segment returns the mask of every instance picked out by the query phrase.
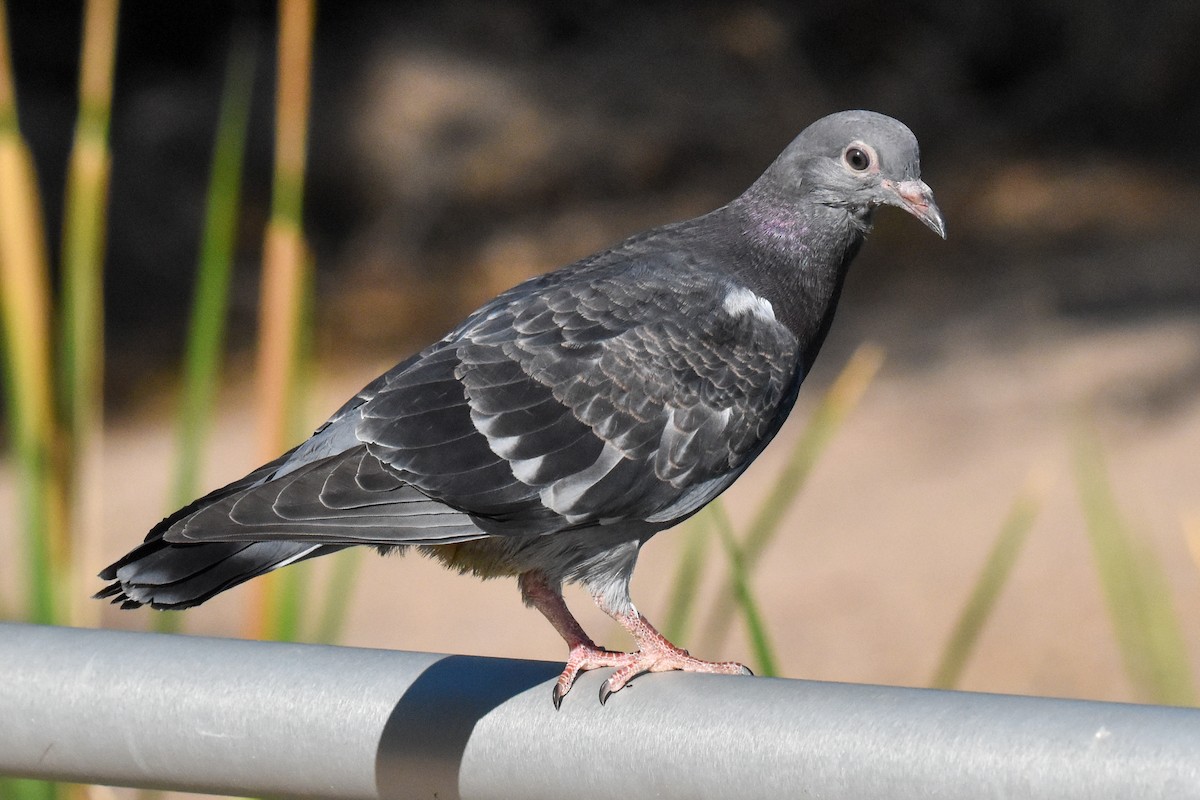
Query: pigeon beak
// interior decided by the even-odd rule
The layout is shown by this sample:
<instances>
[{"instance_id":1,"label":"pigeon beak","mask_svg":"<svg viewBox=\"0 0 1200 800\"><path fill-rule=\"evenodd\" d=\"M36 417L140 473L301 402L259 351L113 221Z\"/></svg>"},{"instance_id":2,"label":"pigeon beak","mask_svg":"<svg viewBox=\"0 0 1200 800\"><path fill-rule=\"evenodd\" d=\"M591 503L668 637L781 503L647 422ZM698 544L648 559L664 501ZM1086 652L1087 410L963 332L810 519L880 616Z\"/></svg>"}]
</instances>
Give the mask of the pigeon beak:
<instances>
[{"instance_id":1,"label":"pigeon beak","mask_svg":"<svg viewBox=\"0 0 1200 800\"><path fill-rule=\"evenodd\" d=\"M931 188L921 180L908 180L897 183L884 179L883 184L895 200L891 203L911 213L942 238L946 237L944 218L940 210L934 201Z\"/></svg>"}]
</instances>

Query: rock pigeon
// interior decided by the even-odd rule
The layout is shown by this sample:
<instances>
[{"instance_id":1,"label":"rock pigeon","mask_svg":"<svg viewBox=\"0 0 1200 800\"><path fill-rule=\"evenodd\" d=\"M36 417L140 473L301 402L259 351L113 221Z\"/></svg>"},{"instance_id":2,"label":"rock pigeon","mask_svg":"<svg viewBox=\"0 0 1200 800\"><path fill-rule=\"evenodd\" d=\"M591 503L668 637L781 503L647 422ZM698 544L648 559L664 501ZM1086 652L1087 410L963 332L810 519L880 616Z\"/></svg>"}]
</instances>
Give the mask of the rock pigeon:
<instances>
[{"instance_id":1,"label":"rock pigeon","mask_svg":"<svg viewBox=\"0 0 1200 800\"><path fill-rule=\"evenodd\" d=\"M581 671L615 667L601 688L601 703L641 673L673 670L748 675L741 664L704 662L667 641L633 605L628 587L640 548L651 536L690 517L733 483L779 431L830 327L847 268L871 228L873 212L880 204L902 207L944 238L943 218L919 172L917 141L906 125L876 112L850 111L827 116L807 127L742 195L711 213L634 235L617 245L519 285L488 302L441 339L372 381L298 447L163 519L135 549L99 574L112 583L95 595L126 607L187 608L265 572L357 544L386 552L414 546L464 574L516 577L524 602L540 611L569 645L569 657L552 693L557 708ZM638 646L634 653L614 652L597 646L571 614L560 594L564 581L582 584L602 610L628 630Z\"/></svg>"}]
</instances>

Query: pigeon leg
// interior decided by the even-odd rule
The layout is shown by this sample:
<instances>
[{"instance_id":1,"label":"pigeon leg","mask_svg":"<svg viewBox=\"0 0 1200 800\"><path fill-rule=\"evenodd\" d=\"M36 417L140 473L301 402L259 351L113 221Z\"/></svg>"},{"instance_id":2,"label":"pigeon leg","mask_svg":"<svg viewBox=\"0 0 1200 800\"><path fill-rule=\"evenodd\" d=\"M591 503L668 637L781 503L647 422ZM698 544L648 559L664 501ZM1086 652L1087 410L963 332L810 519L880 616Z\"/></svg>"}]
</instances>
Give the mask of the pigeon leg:
<instances>
[{"instance_id":1,"label":"pigeon leg","mask_svg":"<svg viewBox=\"0 0 1200 800\"><path fill-rule=\"evenodd\" d=\"M619 611L608 608L601 598L596 597L597 605L626 629L634 638L638 646L638 652L630 654L625 663L619 664L614 672L601 687L600 698L602 705L611 694L619 690L635 677L647 672L658 672L679 670L714 674L751 675L751 671L742 664L735 662L711 662L696 658L672 643L630 604L626 609Z\"/></svg>"},{"instance_id":2,"label":"pigeon leg","mask_svg":"<svg viewBox=\"0 0 1200 800\"><path fill-rule=\"evenodd\" d=\"M716 674L747 675L752 674L748 668L738 662L710 662L696 658L670 642L631 605L620 611L608 607L600 596L594 598L597 605L629 632L639 647L638 652L628 653L607 650L596 645L587 635L567 607L558 588L549 584L539 572L526 572L519 577L519 585L525 602L540 611L564 639L569 647L569 656L564 669L552 690L552 699L557 709L581 672L603 667L614 667L616 671L601 685L600 698L602 704L635 677L644 673L680 670Z\"/></svg>"},{"instance_id":3,"label":"pigeon leg","mask_svg":"<svg viewBox=\"0 0 1200 800\"><path fill-rule=\"evenodd\" d=\"M519 584L524 601L541 612L566 642L569 648L569 656L564 669L552 690L552 698L556 709L560 707L563 698L570 690L579 674L585 671L601 667L624 667L636 659L637 654L610 651L596 645L585 632L566 606L559 588L551 586L539 572L527 572L520 575Z\"/></svg>"}]
</instances>

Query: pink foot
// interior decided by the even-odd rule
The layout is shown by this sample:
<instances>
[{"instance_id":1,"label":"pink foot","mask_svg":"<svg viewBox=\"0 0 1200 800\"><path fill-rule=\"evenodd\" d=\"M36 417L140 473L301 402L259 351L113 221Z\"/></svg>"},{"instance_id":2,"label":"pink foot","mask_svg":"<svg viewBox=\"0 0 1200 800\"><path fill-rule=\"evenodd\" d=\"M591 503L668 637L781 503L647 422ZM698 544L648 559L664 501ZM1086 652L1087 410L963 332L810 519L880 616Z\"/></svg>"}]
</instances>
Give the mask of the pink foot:
<instances>
[{"instance_id":1,"label":"pink foot","mask_svg":"<svg viewBox=\"0 0 1200 800\"><path fill-rule=\"evenodd\" d=\"M620 690L634 678L645 673L677 670L715 674L752 675L751 670L737 662L710 662L695 658L669 641L629 604L622 610L609 609L601 596L595 598L598 606L624 627L634 638L639 648L638 652L628 653L611 651L597 646L586 634L565 605L558 584L551 585L540 572L532 571L521 574L519 581L524 599L542 613L565 640L570 648L567 663L551 692L555 709L560 708L563 699L583 671L612 666L616 670L600 687L600 701L603 705L612 693Z\"/></svg>"},{"instance_id":2,"label":"pink foot","mask_svg":"<svg viewBox=\"0 0 1200 800\"><path fill-rule=\"evenodd\" d=\"M696 658L662 638L661 642L637 652L628 654L626 662L618 667L601 686L599 696L602 706L610 695L620 690L634 678L648 672L681 671L733 675L752 675L751 670L738 662L711 662Z\"/></svg>"},{"instance_id":3,"label":"pink foot","mask_svg":"<svg viewBox=\"0 0 1200 800\"><path fill-rule=\"evenodd\" d=\"M742 664L734 662L710 662L693 657L685 650L678 648L660 636L657 641L649 640L643 642L645 649L633 653L615 652L584 644L578 644L572 648L565 668L552 690L556 710L581 673L593 669L604 667L615 667L613 674L601 685L599 696L602 705L610 696L624 687L634 678L647 672L682 671L736 675L752 675L751 671Z\"/></svg>"}]
</instances>

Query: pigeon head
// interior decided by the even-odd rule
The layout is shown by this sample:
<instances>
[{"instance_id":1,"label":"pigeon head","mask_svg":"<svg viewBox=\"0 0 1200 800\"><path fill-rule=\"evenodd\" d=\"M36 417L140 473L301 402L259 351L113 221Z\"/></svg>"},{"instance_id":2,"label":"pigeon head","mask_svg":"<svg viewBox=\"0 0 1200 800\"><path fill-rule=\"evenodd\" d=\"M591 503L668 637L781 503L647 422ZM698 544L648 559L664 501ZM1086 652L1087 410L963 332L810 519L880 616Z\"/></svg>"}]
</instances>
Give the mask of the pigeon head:
<instances>
[{"instance_id":1,"label":"pigeon head","mask_svg":"<svg viewBox=\"0 0 1200 800\"><path fill-rule=\"evenodd\" d=\"M868 111L846 111L827 116L813 123L794 140L764 175L776 191L801 201L843 210L863 227L869 226L873 209L881 205L891 205L907 210L940 236L945 237L944 219L933 198L932 191L920 178L918 143L912 132L902 123L885 115Z\"/></svg>"}]
</instances>

